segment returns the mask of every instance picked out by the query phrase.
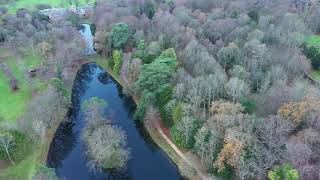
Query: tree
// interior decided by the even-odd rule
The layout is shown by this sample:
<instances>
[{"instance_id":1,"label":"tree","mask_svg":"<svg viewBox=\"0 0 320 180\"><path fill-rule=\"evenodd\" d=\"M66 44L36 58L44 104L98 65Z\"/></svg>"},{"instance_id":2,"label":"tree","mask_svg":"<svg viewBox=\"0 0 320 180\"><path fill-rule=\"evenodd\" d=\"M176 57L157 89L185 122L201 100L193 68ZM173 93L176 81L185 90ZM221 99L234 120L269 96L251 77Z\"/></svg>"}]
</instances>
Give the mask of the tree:
<instances>
[{"instance_id":1,"label":"tree","mask_svg":"<svg viewBox=\"0 0 320 180\"><path fill-rule=\"evenodd\" d=\"M112 44L114 48L119 49L123 47L126 43L128 40L130 35L129 33L129 29L127 24L125 23L116 23L118 24L114 25L111 32Z\"/></svg>"},{"instance_id":2,"label":"tree","mask_svg":"<svg viewBox=\"0 0 320 180\"><path fill-rule=\"evenodd\" d=\"M299 179L299 175L297 171L292 166L288 164L285 164L281 166L276 166L272 169L274 170L269 171L268 176L269 179L272 180L297 180Z\"/></svg>"},{"instance_id":3,"label":"tree","mask_svg":"<svg viewBox=\"0 0 320 180\"><path fill-rule=\"evenodd\" d=\"M120 169L124 168L129 157L129 150L125 149L126 143L126 135L124 131L116 127L113 127L105 123L101 123L96 126L94 131L90 132L86 130L84 131L83 138L84 138L88 148L87 153L91 159L88 164L91 169L99 168L112 169Z\"/></svg>"},{"instance_id":4,"label":"tree","mask_svg":"<svg viewBox=\"0 0 320 180\"><path fill-rule=\"evenodd\" d=\"M226 85L226 91L228 95L232 100L234 102L239 102L245 99L248 94L249 94L250 90L249 86L246 82L242 80L237 78L238 77L234 77L230 79Z\"/></svg>"},{"instance_id":5,"label":"tree","mask_svg":"<svg viewBox=\"0 0 320 180\"><path fill-rule=\"evenodd\" d=\"M217 55L219 62L224 68L226 70L227 70L233 67L234 65L239 63L240 57L241 57L239 48L233 43L232 43L228 45L228 47L221 48L218 53Z\"/></svg>"},{"instance_id":6,"label":"tree","mask_svg":"<svg viewBox=\"0 0 320 180\"><path fill-rule=\"evenodd\" d=\"M195 141L194 137L199 127L197 120L192 117L186 116L184 116L180 122L176 124L176 129L177 131L180 135L182 139L181 140L182 146L189 149L193 148Z\"/></svg>"},{"instance_id":7,"label":"tree","mask_svg":"<svg viewBox=\"0 0 320 180\"><path fill-rule=\"evenodd\" d=\"M146 14L146 16L150 19L152 19L155 14L156 10L156 7L153 1L154 0L148 0L146 1L142 4L139 6L139 10L142 15L142 13Z\"/></svg>"},{"instance_id":8,"label":"tree","mask_svg":"<svg viewBox=\"0 0 320 180\"><path fill-rule=\"evenodd\" d=\"M268 50L266 44L263 44L257 40L252 40L244 44L245 61L244 64L246 68L250 73L250 82L252 86L253 87L257 89L260 87L262 79L263 79L263 70L265 66L268 62L269 58Z\"/></svg>"},{"instance_id":9,"label":"tree","mask_svg":"<svg viewBox=\"0 0 320 180\"><path fill-rule=\"evenodd\" d=\"M196 76L205 75L207 74L222 73L221 66L217 62L209 53L206 48L202 45L196 40L193 40L189 43L188 43L183 53L183 64L187 71Z\"/></svg>"},{"instance_id":10,"label":"tree","mask_svg":"<svg viewBox=\"0 0 320 180\"><path fill-rule=\"evenodd\" d=\"M9 151L11 151L11 150L14 146L15 145L15 141L14 137L9 131L1 130L0 135L0 147L5 150L6 153L9 159L12 164L12 165L16 165L15 164L11 158Z\"/></svg>"},{"instance_id":11,"label":"tree","mask_svg":"<svg viewBox=\"0 0 320 180\"><path fill-rule=\"evenodd\" d=\"M305 122L309 118L307 117L312 117L312 115L317 114L319 113L320 103L320 99L318 94L318 90L314 89L310 89L308 93L307 93L302 101L298 102L290 102L286 104L285 104L278 110L278 114L283 117L292 121L296 127L300 125Z\"/></svg>"},{"instance_id":12,"label":"tree","mask_svg":"<svg viewBox=\"0 0 320 180\"><path fill-rule=\"evenodd\" d=\"M236 66L233 66L232 70L231 68L229 72L230 76L239 78L240 79L245 81L249 80L249 77L250 75L243 66L239 65L234 65Z\"/></svg>"},{"instance_id":13,"label":"tree","mask_svg":"<svg viewBox=\"0 0 320 180\"><path fill-rule=\"evenodd\" d=\"M32 129L34 132L36 137L41 139L44 140L48 129L51 129L54 124L62 118L67 111L68 103L64 100L67 100L57 92L57 90L52 87L49 87L47 91L33 99L29 104L28 106L28 110L25 116L26 120L30 123L31 127L27 127L27 131L28 130Z\"/></svg>"},{"instance_id":14,"label":"tree","mask_svg":"<svg viewBox=\"0 0 320 180\"><path fill-rule=\"evenodd\" d=\"M237 129L228 129L226 132L224 139L224 144L223 148L218 155L217 159L214 164L217 167L218 171L222 171L226 168L225 164L229 165L234 168L238 168L238 163L240 159L240 158L244 152L245 145L246 145L244 140L240 138L242 137L241 136L237 137L237 135L242 135L241 132L238 132ZM241 134L236 134L239 133Z\"/></svg>"},{"instance_id":15,"label":"tree","mask_svg":"<svg viewBox=\"0 0 320 180\"><path fill-rule=\"evenodd\" d=\"M195 136L195 142L194 149L201 159L202 165L209 167L211 166L217 154L222 142L222 140L212 132L209 131L211 130L207 128L209 127L204 126L203 127L199 129Z\"/></svg>"},{"instance_id":16,"label":"tree","mask_svg":"<svg viewBox=\"0 0 320 180\"><path fill-rule=\"evenodd\" d=\"M255 127L255 130L256 128L255 135L256 135L258 140L263 144L270 153L272 153L273 161L276 161L281 160L284 154L284 147L290 133L292 133L292 132L294 128L293 123L282 118L278 116L269 116L271 117L260 119Z\"/></svg>"},{"instance_id":17,"label":"tree","mask_svg":"<svg viewBox=\"0 0 320 180\"><path fill-rule=\"evenodd\" d=\"M146 91L146 90L150 92L155 93L164 85L169 82L171 76L175 69L176 63L176 57L175 52L170 50L170 52L165 51L162 55L161 55L153 62L149 64L142 66L141 72L138 80L135 84L135 86L138 90L142 91Z\"/></svg>"},{"instance_id":18,"label":"tree","mask_svg":"<svg viewBox=\"0 0 320 180\"><path fill-rule=\"evenodd\" d=\"M113 56L112 54L114 63L113 69L116 74L119 75L120 73L122 62L122 56L120 52L121 51L116 50L113 52Z\"/></svg>"},{"instance_id":19,"label":"tree","mask_svg":"<svg viewBox=\"0 0 320 180\"><path fill-rule=\"evenodd\" d=\"M37 46L38 49L41 55L44 59L43 58L43 63L41 64L44 64L44 62L49 60L50 55L52 55L52 46L48 43L44 41L40 43Z\"/></svg>"},{"instance_id":20,"label":"tree","mask_svg":"<svg viewBox=\"0 0 320 180\"><path fill-rule=\"evenodd\" d=\"M111 50L110 41L111 41L110 37L110 33L108 33L105 31L96 31L95 35L94 36L94 47L95 51L99 54L106 55L104 56L108 55Z\"/></svg>"}]
</instances>

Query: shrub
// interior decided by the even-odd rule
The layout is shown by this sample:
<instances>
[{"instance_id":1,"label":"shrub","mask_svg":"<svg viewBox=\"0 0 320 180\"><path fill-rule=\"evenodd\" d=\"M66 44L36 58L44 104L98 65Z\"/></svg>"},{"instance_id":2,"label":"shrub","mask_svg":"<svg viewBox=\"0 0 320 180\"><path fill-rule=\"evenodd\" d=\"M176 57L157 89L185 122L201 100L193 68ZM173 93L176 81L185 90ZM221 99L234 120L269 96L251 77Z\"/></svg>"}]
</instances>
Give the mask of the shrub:
<instances>
[{"instance_id":1,"label":"shrub","mask_svg":"<svg viewBox=\"0 0 320 180\"><path fill-rule=\"evenodd\" d=\"M177 104L173 111L172 116L172 117L174 124L176 124L181 121L182 117L182 106L180 102L179 104Z\"/></svg>"},{"instance_id":2,"label":"shrub","mask_svg":"<svg viewBox=\"0 0 320 180\"><path fill-rule=\"evenodd\" d=\"M37 4L35 5L36 9L41 10L47 9L51 9L52 8L51 5L47 4Z\"/></svg>"},{"instance_id":3,"label":"shrub","mask_svg":"<svg viewBox=\"0 0 320 180\"><path fill-rule=\"evenodd\" d=\"M51 79L50 80L50 85L54 87L59 93L61 95L64 97L69 98L70 93L69 93L67 88L66 87L64 83L61 79L57 78L53 78Z\"/></svg>"},{"instance_id":4,"label":"shrub","mask_svg":"<svg viewBox=\"0 0 320 180\"><path fill-rule=\"evenodd\" d=\"M29 15L29 11L26 9L22 8L18 10L17 9L16 16L19 17L25 17L28 13Z\"/></svg>"},{"instance_id":5,"label":"shrub","mask_svg":"<svg viewBox=\"0 0 320 180\"><path fill-rule=\"evenodd\" d=\"M320 53L318 49L316 47L312 46L310 47L305 47L303 51L303 52L306 56L309 60L310 59L312 67L317 70L320 68Z\"/></svg>"},{"instance_id":6,"label":"shrub","mask_svg":"<svg viewBox=\"0 0 320 180\"><path fill-rule=\"evenodd\" d=\"M175 125L171 127L170 130L170 134L172 138L174 143L180 146L184 147L183 137L182 137L180 132L177 130L177 126Z\"/></svg>"},{"instance_id":7,"label":"shrub","mask_svg":"<svg viewBox=\"0 0 320 180\"><path fill-rule=\"evenodd\" d=\"M297 170L295 170L292 166L288 164L284 164L283 166L276 166L272 169L274 170L269 171L268 176L269 179L272 180L297 180L299 179L299 175Z\"/></svg>"}]
</instances>

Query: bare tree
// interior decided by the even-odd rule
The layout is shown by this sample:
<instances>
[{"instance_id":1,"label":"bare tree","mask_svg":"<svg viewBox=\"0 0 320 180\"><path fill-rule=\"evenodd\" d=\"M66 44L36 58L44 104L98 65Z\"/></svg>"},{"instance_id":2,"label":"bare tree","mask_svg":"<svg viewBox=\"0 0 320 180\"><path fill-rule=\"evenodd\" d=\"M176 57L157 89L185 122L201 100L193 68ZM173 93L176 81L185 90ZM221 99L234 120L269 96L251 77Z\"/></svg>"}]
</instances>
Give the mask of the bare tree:
<instances>
[{"instance_id":1,"label":"bare tree","mask_svg":"<svg viewBox=\"0 0 320 180\"><path fill-rule=\"evenodd\" d=\"M233 102L238 102L246 98L246 96L250 93L250 89L248 84L244 81L235 77L233 79L232 77L226 85L226 88L228 96L231 98Z\"/></svg>"},{"instance_id":2,"label":"bare tree","mask_svg":"<svg viewBox=\"0 0 320 180\"><path fill-rule=\"evenodd\" d=\"M124 168L129 157L129 150L126 149L126 140L127 138L125 132L119 128L110 124L110 121L105 120L105 119L102 115L102 109L107 104L103 100L96 98L92 98L84 103L83 108L85 112L87 124L82 134L82 138L86 144L87 149L87 153L90 158L88 165L91 170L95 170L103 168L108 169L119 169Z\"/></svg>"},{"instance_id":3,"label":"bare tree","mask_svg":"<svg viewBox=\"0 0 320 180\"><path fill-rule=\"evenodd\" d=\"M9 159L12 164L12 165L16 165L15 164L11 158L9 151L11 151L11 150L14 146L14 141L15 141L14 137L10 132L6 131L1 131L0 134L0 143L1 149L2 147L5 151Z\"/></svg>"}]
</instances>

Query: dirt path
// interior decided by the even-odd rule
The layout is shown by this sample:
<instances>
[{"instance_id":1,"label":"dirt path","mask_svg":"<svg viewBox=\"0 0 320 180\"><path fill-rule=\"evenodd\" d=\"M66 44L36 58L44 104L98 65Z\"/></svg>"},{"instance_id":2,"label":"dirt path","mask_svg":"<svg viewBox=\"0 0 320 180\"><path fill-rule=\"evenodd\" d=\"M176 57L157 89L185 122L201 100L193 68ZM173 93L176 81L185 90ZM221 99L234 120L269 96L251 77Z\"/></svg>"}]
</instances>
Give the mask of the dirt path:
<instances>
[{"instance_id":1,"label":"dirt path","mask_svg":"<svg viewBox=\"0 0 320 180\"><path fill-rule=\"evenodd\" d=\"M178 148L164 132L159 123L159 121L155 121L153 124L157 130L159 134L163 137L170 146L180 157L183 160L189 165L195 169L197 173L200 177L201 179L206 180L213 179L209 177L206 172L203 172L202 168L200 168L198 164L194 163L188 159L186 155Z\"/></svg>"}]
</instances>

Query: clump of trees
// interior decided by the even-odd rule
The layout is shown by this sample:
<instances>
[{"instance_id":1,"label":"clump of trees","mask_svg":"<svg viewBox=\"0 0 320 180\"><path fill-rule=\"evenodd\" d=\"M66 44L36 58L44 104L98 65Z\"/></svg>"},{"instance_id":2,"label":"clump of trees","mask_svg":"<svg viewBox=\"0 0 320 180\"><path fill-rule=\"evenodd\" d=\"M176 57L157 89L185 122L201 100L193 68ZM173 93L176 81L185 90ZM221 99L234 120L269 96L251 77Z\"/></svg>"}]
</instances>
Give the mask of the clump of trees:
<instances>
[{"instance_id":1,"label":"clump of trees","mask_svg":"<svg viewBox=\"0 0 320 180\"><path fill-rule=\"evenodd\" d=\"M82 134L82 138L86 145L87 149L87 153L90 158L88 164L89 168L93 170L102 169L120 169L125 168L127 162L129 157L129 151L126 147L126 136L125 132L118 127L111 124L112 122L105 119L102 114L102 111L106 105L106 102L100 99L96 98L92 98L83 103L83 109L86 116L86 126Z\"/></svg>"},{"instance_id":2,"label":"clump of trees","mask_svg":"<svg viewBox=\"0 0 320 180\"><path fill-rule=\"evenodd\" d=\"M174 49L167 49L156 59L152 63L143 65L141 68L141 71L138 78L133 87L134 91L141 93L141 100L139 101L135 115L135 119L143 119L146 108L150 105L154 104L159 106L160 110L163 109L165 104L170 100L171 92L171 86L169 83L171 77L175 69L177 64L176 59L176 54Z\"/></svg>"}]
</instances>

